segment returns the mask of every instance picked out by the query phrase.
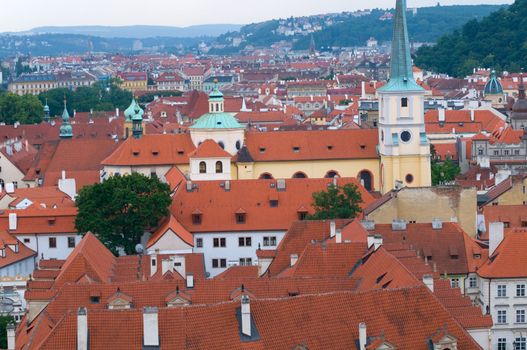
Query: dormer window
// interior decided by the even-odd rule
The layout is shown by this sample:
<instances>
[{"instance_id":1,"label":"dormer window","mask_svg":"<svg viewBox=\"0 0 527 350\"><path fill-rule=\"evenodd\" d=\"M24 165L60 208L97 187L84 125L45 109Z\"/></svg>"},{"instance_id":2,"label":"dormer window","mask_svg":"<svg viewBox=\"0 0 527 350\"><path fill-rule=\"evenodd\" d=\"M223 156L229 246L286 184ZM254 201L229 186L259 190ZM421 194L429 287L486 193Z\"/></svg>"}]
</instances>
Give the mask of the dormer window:
<instances>
[{"instance_id":1,"label":"dormer window","mask_svg":"<svg viewBox=\"0 0 527 350\"><path fill-rule=\"evenodd\" d=\"M293 152L298 153L300 151L300 147L296 146L293 147Z\"/></svg>"},{"instance_id":2,"label":"dormer window","mask_svg":"<svg viewBox=\"0 0 527 350\"><path fill-rule=\"evenodd\" d=\"M137 150L135 150L131 153L133 153L133 156L139 156L140 152Z\"/></svg>"},{"instance_id":3,"label":"dormer window","mask_svg":"<svg viewBox=\"0 0 527 350\"><path fill-rule=\"evenodd\" d=\"M246 213L243 209L239 209L235 214L236 223L239 224L245 224L246 222Z\"/></svg>"},{"instance_id":4,"label":"dormer window","mask_svg":"<svg viewBox=\"0 0 527 350\"><path fill-rule=\"evenodd\" d=\"M264 147L260 147L259 149L260 153L265 153L266 152L266 148Z\"/></svg>"},{"instance_id":5,"label":"dormer window","mask_svg":"<svg viewBox=\"0 0 527 350\"><path fill-rule=\"evenodd\" d=\"M198 213L194 213L193 215L192 213L192 223L195 225L200 225L202 222L202 214Z\"/></svg>"},{"instance_id":6,"label":"dormer window","mask_svg":"<svg viewBox=\"0 0 527 350\"><path fill-rule=\"evenodd\" d=\"M50 226L54 226L56 221L55 218L51 218L49 219L48 220L48 225Z\"/></svg>"}]
</instances>

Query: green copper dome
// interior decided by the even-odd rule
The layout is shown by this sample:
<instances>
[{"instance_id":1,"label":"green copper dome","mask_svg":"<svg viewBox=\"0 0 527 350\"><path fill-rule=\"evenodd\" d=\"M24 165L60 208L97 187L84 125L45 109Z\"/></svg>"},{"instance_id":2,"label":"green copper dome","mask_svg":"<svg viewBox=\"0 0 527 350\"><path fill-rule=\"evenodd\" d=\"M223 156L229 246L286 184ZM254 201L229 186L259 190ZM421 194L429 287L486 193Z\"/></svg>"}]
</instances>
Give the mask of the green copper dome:
<instances>
[{"instance_id":1,"label":"green copper dome","mask_svg":"<svg viewBox=\"0 0 527 350\"><path fill-rule=\"evenodd\" d=\"M503 94L503 88L500 82L497 78L496 70L495 72L494 69L491 73L491 77L490 79L485 86L485 87L484 91L485 95L496 95Z\"/></svg>"},{"instance_id":2,"label":"green copper dome","mask_svg":"<svg viewBox=\"0 0 527 350\"><path fill-rule=\"evenodd\" d=\"M224 100L224 96L222 92L220 91L219 90L217 83L214 88L209 95L209 100L212 101L222 101Z\"/></svg>"},{"instance_id":3,"label":"green copper dome","mask_svg":"<svg viewBox=\"0 0 527 350\"><path fill-rule=\"evenodd\" d=\"M239 123L230 113L208 113L200 117L189 129L244 129L244 126Z\"/></svg>"},{"instance_id":4,"label":"green copper dome","mask_svg":"<svg viewBox=\"0 0 527 350\"><path fill-rule=\"evenodd\" d=\"M409 38L406 17L406 0L397 0L396 5L396 13L394 17L390 74L390 79L386 85L379 89L379 91L389 92L408 91L421 91L424 89L416 83L413 76L412 61L410 50Z\"/></svg>"},{"instance_id":5,"label":"green copper dome","mask_svg":"<svg viewBox=\"0 0 527 350\"><path fill-rule=\"evenodd\" d=\"M142 120L143 118L144 112L141 108L137 103L135 99L133 99L129 107L124 112L126 122L127 121L138 120Z\"/></svg>"}]
</instances>

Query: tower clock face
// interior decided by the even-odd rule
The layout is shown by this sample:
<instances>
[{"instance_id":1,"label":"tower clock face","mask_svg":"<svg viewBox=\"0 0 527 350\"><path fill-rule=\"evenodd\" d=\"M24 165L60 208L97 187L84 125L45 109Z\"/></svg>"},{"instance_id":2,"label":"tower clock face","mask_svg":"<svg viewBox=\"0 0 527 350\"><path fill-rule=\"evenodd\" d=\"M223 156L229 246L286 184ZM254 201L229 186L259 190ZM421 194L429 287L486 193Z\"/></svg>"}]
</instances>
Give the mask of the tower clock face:
<instances>
[{"instance_id":1,"label":"tower clock face","mask_svg":"<svg viewBox=\"0 0 527 350\"><path fill-rule=\"evenodd\" d=\"M410 132L408 131L402 131L400 135L401 141L406 143L410 141L412 136Z\"/></svg>"}]
</instances>

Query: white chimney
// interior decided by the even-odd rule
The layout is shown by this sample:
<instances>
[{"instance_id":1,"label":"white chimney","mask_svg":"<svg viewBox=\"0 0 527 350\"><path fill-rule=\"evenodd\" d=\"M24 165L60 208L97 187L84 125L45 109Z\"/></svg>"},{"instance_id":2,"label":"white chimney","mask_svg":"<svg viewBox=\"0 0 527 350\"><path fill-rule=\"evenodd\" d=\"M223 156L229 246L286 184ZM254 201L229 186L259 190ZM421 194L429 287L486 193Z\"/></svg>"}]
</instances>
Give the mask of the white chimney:
<instances>
[{"instance_id":1,"label":"white chimney","mask_svg":"<svg viewBox=\"0 0 527 350\"><path fill-rule=\"evenodd\" d=\"M470 117L472 122L476 121L475 120L475 111L476 110L472 109L470 111Z\"/></svg>"},{"instance_id":2,"label":"white chimney","mask_svg":"<svg viewBox=\"0 0 527 350\"><path fill-rule=\"evenodd\" d=\"M157 252L156 252L150 255L150 276L152 276L157 272L158 268L157 256Z\"/></svg>"},{"instance_id":3,"label":"white chimney","mask_svg":"<svg viewBox=\"0 0 527 350\"><path fill-rule=\"evenodd\" d=\"M152 346L153 347L159 347L160 343L159 338L158 315L158 311L157 307L145 307L143 310L143 343L144 347Z\"/></svg>"},{"instance_id":4,"label":"white chimney","mask_svg":"<svg viewBox=\"0 0 527 350\"><path fill-rule=\"evenodd\" d=\"M7 193L13 193L15 189L14 188L14 184L11 182L5 184L5 188Z\"/></svg>"},{"instance_id":5,"label":"white chimney","mask_svg":"<svg viewBox=\"0 0 527 350\"><path fill-rule=\"evenodd\" d=\"M359 349L362 350L366 350L367 338L367 328L365 323L363 322L362 321L359 325Z\"/></svg>"},{"instance_id":6,"label":"white chimney","mask_svg":"<svg viewBox=\"0 0 527 350\"><path fill-rule=\"evenodd\" d=\"M13 323L9 323L6 328L7 330L7 350L14 350L15 348L15 326Z\"/></svg>"},{"instance_id":7,"label":"white chimney","mask_svg":"<svg viewBox=\"0 0 527 350\"><path fill-rule=\"evenodd\" d=\"M115 112L115 116L118 117L119 117L119 108L116 108Z\"/></svg>"},{"instance_id":8,"label":"white chimney","mask_svg":"<svg viewBox=\"0 0 527 350\"><path fill-rule=\"evenodd\" d=\"M504 223L502 222L493 222L489 223L489 256L492 256L497 247L499 246L502 241L504 237Z\"/></svg>"},{"instance_id":9,"label":"white chimney","mask_svg":"<svg viewBox=\"0 0 527 350\"><path fill-rule=\"evenodd\" d=\"M11 231L15 231L17 228L17 214L15 213L9 213L9 230Z\"/></svg>"},{"instance_id":10,"label":"white chimney","mask_svg":"<svg viewBox=\"0 0 527 350\"><path fill-rule=\"evenodd\" d=\"M425 275L423 275L422 280L423 282L431 292L434 292L434 283L433 276L429 274Z\"/></svg>"},{"instance_id":11,"label":"white chimney","mask_svg":"<svg viewBox=\"0 0 527 350\"><path fill-rule=\"evenodd\" d=\"M298 259L298 254L291 254L290 257L290 266L292 267L297 263Z\"/></svg>"},{"instance_id":12,"label":"white chimney","mask_svg":"<svg viewBox=\"0 0 527 350\"><path fill-rule=\"evenodd\" d=\"M87 309L84 307L79 307L77 315L77 350L88 350L88 330Z\"/></svg>"},{"instance_id":13,"label":"white chimney","mask_svg":"<svg viewBox=\"0 0 527 350\"><path fill-rule=\"evenodd\" d=\"M174 270L179 273L182 277L185 277L186 275L186 270L185 257L183 256L174 256L172 258Z\"/></svg>"},{"instance_id":14,"label":"white chimney","mask_svg":"<svg viewBox=\"0 0 527 350\"><path fill-rule=\"evenodd\" d=\"M368 235L367 239L368 249L369 249L373 246L375 251L379 249L379 247L381 247L383 243L383 239L381 235L377 234L373 234L375 235Z\"/></svg>"},{"instance_id":15,"label":"white chimney","mask_svg":"<svg viewBox=\"0 0 527 350\"><path fill-rule=\"evenodd\" d=\"M366 82L364 81L362 81L361 86L361 99L366 99Z\"/></svg>"},{"instance_id":16,"label":"white chimney","mask_svg":"<svg viewBox=\"0 0 527 350\"><path fill-rule=\"evenodd\" d=\"M439 108L438 111L438 121L441 122L445 122L446 117L445 114L445 109L441 108Z\"/></svg>"},{"instance_id":17,"label":"white chimney","mask_svg":"<svg viewBox=\"0 0 527 350\"><path fill-rule=\"evenodd\" d=\"M250 299L247 295L243 295L241 299L241 309L242 333L243 335L251 337L251 318L250 303Z\"/></svg>"},{"instance_id":18,"label":"white chimney","mask_svg":"<svg viewBox=\"0 0 527 350\"><path fill-rule=\"evenodd\" d=\"M342 232L339 228L339 230L336 230L336 233L335 240L337 244L341 244L342 242Z\"/></svg>"},{"instance_id":19,"label":"white chimney","mask_svg":"<svg viewBox=\"0 0 527 350\"><path fill-rule=\"evenodd\" d=\"M331 221L330 224L330 236L331 238L335 237L336 233L336 223L335 221Z\"/></svg>"},{"instance_id":20,"label":"white chimney","mask_svg":"<svg viewBox=\"0 0 527 350\"><path fill-rule=\"evenodd\" d=\"M168 271L172 271L173 270L172 267L173 264L171 259L163 259L161 263L162 265L162 275L165 275Z\"/></svg>"},{"instance_id":21,"label":"white chimney","mask_svg":"<svg viewBox=\"0 0 527 350\"><path fill-rule=\"evenodd\" d=\"M188 273L186 277L186 288L189 289L194 288L194 277L192 273Z\"/></svg>"}]
</instances>

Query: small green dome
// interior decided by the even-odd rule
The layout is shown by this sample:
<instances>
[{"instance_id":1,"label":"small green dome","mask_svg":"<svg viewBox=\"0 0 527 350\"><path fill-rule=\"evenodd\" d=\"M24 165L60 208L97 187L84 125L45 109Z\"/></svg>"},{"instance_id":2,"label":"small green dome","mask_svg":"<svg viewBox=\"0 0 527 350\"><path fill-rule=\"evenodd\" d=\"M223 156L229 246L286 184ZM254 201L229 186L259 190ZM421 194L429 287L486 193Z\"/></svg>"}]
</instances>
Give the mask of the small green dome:
<instances>
[{"instance_id":1,"label":"small green dome","mask_svg":"<svg viewBox=\"0 0 527 350\"><path fill-rule=\"evenodd\" d=\"M45 113L49 113L50 111L50 109L48 105L46 104L44 107L44 111Z\"/></svg>"},{"instance_id":2,"label":"small green dome","mask_svg":"<svg viewBox=\"0 0 527 350\"><path fill-rule=\"evenodd\" d=\"M216 85L209 95L209 100L214 101L219 101L224 99L224 95L223 94L219 89L217 83Z\"/></svg>"},{"instance_id":3,"label":"small green dome","mask_svg":"<svg viewBox=\"0 0 527 350\"><path fill-rule=\"evenodd\" d=\"M195 130L198 129L244 129L244 126L239 123L231 114L227 113L207 113L199 118L190 128Z\"/></svg>"},{"instance_id":4,"label":"small green dome","mask_svg":"<svg viewBox=\"0 0 527 350\"><path fill-rule=\"evenodd\" d=\"M500 82L497 78L496 72L494 69L491 73L491 77L490 79L485 86L485 87L484 91L485 95L494 95L503 94L503 88Z\"/></svg>"},{"instance_id":5,"label":"small green dome","mask_svg":"<svg viewBox=\"0 0 527 350\"><path fill-rule=\"evenodd\" d=\"M60 128L60 138L72 138L73 136L73 132L72 127L69 121L70 117L65 102L64 110L62 116L62 120L63 120L62 124Z\"/></svg>"}]
</instances>

